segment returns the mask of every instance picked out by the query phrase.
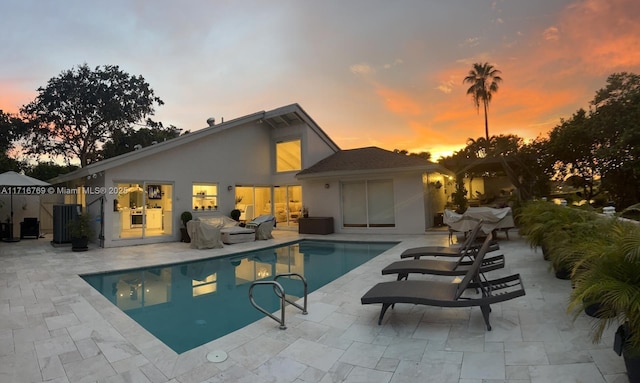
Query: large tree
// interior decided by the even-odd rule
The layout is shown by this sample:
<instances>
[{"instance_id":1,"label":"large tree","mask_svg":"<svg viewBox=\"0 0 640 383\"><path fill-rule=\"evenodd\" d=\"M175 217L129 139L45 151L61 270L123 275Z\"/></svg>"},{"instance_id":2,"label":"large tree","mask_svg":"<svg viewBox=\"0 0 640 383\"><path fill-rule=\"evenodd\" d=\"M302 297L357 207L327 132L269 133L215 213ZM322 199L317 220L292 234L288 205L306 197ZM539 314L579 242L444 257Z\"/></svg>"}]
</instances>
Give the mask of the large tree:
<instances>
[{"instance_id":1,"label":"large tree","mask_svg":"<svg viewBox=\"0 0 640 383\"><path fill-rule=\"evenodd\" d=\"M142 76L133 76L124 72L114 65L107 65L92 69L86 63L70 70L63 71L60 75L49 80L46 86L38 88L38 95L35 100L21 108L22 116L31 123L30 132L26 145L29 153L39 155L45 154L63 157L68 164L78 159L82 168L97 159L97 153L103 143L111 137L114 131L123 130L143 121L155 112L154 106L164 104L156 95Z\"/></svg>"},{"instance_id":2,"label":"large tree","mask_svg":"<svg viewBox=\"0 0 640 383\"><path fill-rule=\"evenodd\" d=\"M478 112L481 104L482 104L484 112L485 128L485 137L487 141L489 140L488 119L488 106L491 101L493 93L498 92L499 84L503 79L500 77L501 71L494 68L494 66L486 62L484 63L474 63L472 68L464 79L463 83L472 85L467 90L466 94L471 95Z\"/></svg>"},{"instance_id":3,"label":"large tree","mask_svg":"<svg viewBox=\"0 0 640 383\"><path fill-rule=\"evenodd\" d=\"M559 170L563 176L572 176L571 181L579 179L579 183L572 182L584 188L585 198L589 199L600 192L594 187L599 179L601 190L606 191L619 209L637 203L640 199L640 124L640 75L624 72L613 74L608 77L606 86L596 92L589 112L580 109L569 120L564 120L549 133L548 153L555 159L554 169Z\"/></svg>"},{"instance_id":4,"label":"large tree","mask_svg":"<svg viewBox=\"0 0 640 383\"><path fill-rule=\"evenodd\" d=\"M599 192L595 189L596 181L601 177L602 163L594 157L594 151L597 141L594 136L590 118L584 109L579 109L570 119L564 120L549 133L547 152L554 159L555 178L567 180L572 186L582 188L583 198L590 200Z\"/></svg>"},{"instance_id":5,"label":"large tree","mask_svg":"<svg viewBox=\"0 0 640 383\"><path fill-rule=\"evenodd\" d=\"M597 91L592 103L594 107L590 116L591 129L596 139L594 147L594 154L601 166L602 186L609 194L615 202L619 209L637 203L640 199L640 75L626 72L612 74L608 77L606 86Z\"/></svg>"}]
</instances>

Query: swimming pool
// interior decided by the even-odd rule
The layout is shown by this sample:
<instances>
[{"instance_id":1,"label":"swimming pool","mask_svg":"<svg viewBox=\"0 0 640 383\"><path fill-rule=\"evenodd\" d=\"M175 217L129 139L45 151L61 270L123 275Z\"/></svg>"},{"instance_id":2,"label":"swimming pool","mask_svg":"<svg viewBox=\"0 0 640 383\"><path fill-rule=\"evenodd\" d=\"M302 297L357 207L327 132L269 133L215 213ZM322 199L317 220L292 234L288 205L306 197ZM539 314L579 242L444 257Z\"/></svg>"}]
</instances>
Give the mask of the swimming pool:
<instances>
[{"instance_id":1,"label":"swimming pool","mask_svg":"<svg viewBox=\"0 0 640 383\"><path fill-rule=\"evenodd\" d=\"M251 283L258 280L271 280L276 274L297 273L305 277L310 293L394 246L398 242L350 242L303 240L298 242L254 251L186 263L80 276L87 282L143 327L179 354L235 331L265 316L250 305L248 293ZM278 310L280 302L271 288L254 289L254 297L257 302L271 312ZM288 296L303 297L303 286L299 280L283 278L278 280Z\"/></svg>"}]
</instances>

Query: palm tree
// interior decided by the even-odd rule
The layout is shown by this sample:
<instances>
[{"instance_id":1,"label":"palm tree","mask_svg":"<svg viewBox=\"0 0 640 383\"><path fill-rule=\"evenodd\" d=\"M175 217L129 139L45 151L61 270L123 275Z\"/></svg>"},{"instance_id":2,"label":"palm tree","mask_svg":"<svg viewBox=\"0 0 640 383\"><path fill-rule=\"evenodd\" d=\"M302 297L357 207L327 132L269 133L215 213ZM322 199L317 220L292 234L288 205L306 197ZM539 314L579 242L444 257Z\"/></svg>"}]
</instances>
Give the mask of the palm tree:
<instances>
[{"instance_id":1,"label":"palm tree","mask_svg":"<svg viewBox=\"0 0 640 383\"><path fill-rule=\"evenodd\" d=\"M492 94L498 90L499 84L503 79L498 75L502 72L496 69L491 65L486 62L482 64L478 63L473 64L473 69L470 70L468 76L464 78L463 83L471 84L471 85L465 94L473 96L473 100L479 113L480 102L484 107L485 129L486 140L489 140L488 124L487 109L492 97Z\"/></svg>"}]
</instances>

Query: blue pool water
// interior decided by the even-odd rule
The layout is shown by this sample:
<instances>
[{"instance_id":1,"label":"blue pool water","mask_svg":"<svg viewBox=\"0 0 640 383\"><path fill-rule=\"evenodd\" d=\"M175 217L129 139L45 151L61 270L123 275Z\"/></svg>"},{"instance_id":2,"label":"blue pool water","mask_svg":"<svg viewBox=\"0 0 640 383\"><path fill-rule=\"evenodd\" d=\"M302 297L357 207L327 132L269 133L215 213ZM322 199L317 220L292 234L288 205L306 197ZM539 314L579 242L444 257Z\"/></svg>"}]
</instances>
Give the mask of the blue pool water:
<instances>
[{"instance_id":1,"label":"blue pool water","mask_svg":"<svg viewBox=\"0 0 640 383\"><path fill-rule=\"evenodd\" d=\"M397 244L396 242L344 242L303 240L299 242L255 251L191 262L164 266L87 275L81 277L137 322L178 353L187 351L245 326L265 316L250 305L248 292L251 282L259 280L271 280L276 274L295 273L303 275L311 292L332 281ZM253 290L255 302L274 313L279 307L279 301L270 286L258 286ZM279 282L288 296L303 297L303 285L298 279L280 278ZM307 311L314 311L311 305Z\"/></svg>"}]
</instances>

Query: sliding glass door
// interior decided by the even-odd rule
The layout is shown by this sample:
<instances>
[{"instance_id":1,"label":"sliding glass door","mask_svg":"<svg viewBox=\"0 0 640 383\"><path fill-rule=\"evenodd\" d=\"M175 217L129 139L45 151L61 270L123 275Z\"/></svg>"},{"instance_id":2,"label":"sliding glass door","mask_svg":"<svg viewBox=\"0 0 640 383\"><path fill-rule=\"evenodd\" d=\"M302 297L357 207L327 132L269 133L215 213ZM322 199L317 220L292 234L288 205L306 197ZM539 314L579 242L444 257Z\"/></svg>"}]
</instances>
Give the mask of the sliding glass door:
<instances>
[{"instance_id":1,"label":"sliding glass door","mask_svg":"<svg viewBox=\"0 0 640 383\"><path fill-rule=\"evenodd\" d=\"M395 227L395 216L393 184L393 180L369 180L367 181L359 181L343 182L341 185L342 197L343 223L344 227Z\"/></svg>"},{"instance_id":2,"label":"sliding glass door","mask_svg":"<svg viewBox=\"0 0 640 383\"><path fill-rule=\"evenodd\" d=\"M274 186L274 212L273 214L276 218L277 225L284 226L298 226L298 218L302 217L302 187L299 185L287 185L283 186Z\"/></svg>"},{"instance_id":3,"label":"sliding glass door","mask_svg":"<svg viewBox=\"0 0 640 383\"><path fill-rule=\"evenodd\" d=\"M248 222L260 215L272 214L270 205L271 197L271 187L267 186L258 186L236 185L235 190L235 209L239 209L241 213L240 220Z\"/></svg>"},{"instance_id":4,"label":"sliding glass door","mask_svg":"<svg viewBox=\"0 0 640 383\"><path fill-rule=\"evenodd\" d=\"M302 215L302 187L298 185L253 186L243 185L236 185L235 190L235 208L241 211L241 221L249 221L254 218L261 215L273 215L276 219L276 224L281 227L288 226L297 226L298 220Z\"/></svg>"},{"instance_id":5,"label":"sliding glass door","mask_svg":"<svg viewBox=\"0 0 640 383\"><path fill-rule=\"evenodd\" d=\"M121 239L142 238L162 236L169 236L173 234L172 203L173 185L164 183L139 181L140 182L116 183L114 190L120 191L114 202L112 215L113 227L113 239Z\"/></svg>"}]
</instances>

